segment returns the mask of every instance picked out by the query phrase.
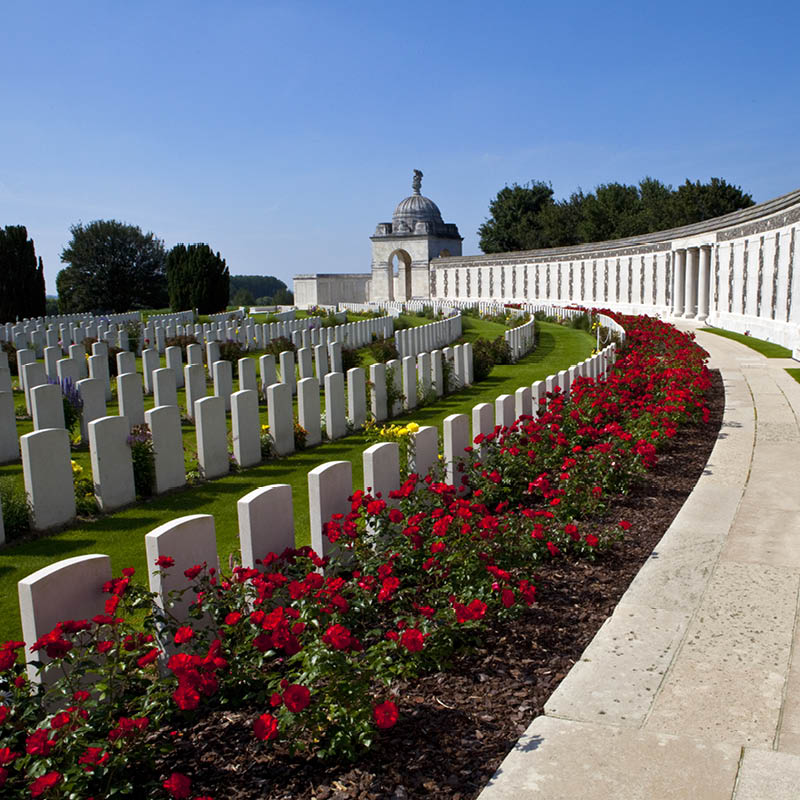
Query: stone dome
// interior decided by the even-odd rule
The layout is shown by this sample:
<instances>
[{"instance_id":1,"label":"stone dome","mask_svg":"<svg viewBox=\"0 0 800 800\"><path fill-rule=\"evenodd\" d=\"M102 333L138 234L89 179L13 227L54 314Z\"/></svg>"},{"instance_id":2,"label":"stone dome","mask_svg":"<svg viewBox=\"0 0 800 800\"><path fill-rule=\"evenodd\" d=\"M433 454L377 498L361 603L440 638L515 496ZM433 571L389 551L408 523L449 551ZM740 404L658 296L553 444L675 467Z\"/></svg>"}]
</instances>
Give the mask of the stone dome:
<instances>
[{"instance_id":1,"label":"stone dome","mask_svg":"<svg viewBox=\"0 0 800 800\"><path fill-rule=\"evenodd\" d=\"M406 226L413 231L418 222L429 222L436 226L440 226L444 224L439 208L433 201L417 192L400 201L393 214L392 221L393 228L396 232Z\"/></svg>"}]
</instances>

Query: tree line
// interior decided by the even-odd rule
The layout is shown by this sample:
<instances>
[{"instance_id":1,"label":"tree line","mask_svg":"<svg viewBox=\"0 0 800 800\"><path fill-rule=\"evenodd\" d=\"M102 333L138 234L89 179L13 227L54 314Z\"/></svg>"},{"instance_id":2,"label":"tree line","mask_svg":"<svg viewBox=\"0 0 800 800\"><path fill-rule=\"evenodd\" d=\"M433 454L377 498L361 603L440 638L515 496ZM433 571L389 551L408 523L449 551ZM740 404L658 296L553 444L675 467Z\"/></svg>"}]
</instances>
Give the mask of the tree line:
<instances>
[{"instance_id":1,"label":"tree line","mask_svg":"<svg viewBox=\"0 0 800 800\"><path fill-rule=\"evenodd\" d=\"M602 184L586 194L580 188L565 199L556 201L551 184L540 181L531 181L523 185L515 183L500 190L489 206L490 217L477 229L483 253L490 253L558 247L623 238L691 224L746 208L754 204L751 195L719 178L713 178L707 183L687 181L676 189L650 177L645 177L636 186L617 183Z\"/></svg>"},{"instance_id":2,"label":"tree line","mask_svg":"<svg viewBox=\"0 0 800 800\"><path fill-rule=\"evenodd\" d=\"M61 260L66 266L57 274L58 313L117 313L131 310L169 308L174 311L196 309L203 315L223 311L233 299L243 305L257 302L250 290L258 290L258 304L291 303L293 299L284 282L272 276L230 276L226 260L206 243L179 244L167 251L162 240L136 226L113 220L97 220L87 224L79 223L70 227L71 239L61 253ZM33 239L29 239L25 226L0 227L0 322L45 315L47 306L42 259L36 257Z\"/></svg>"}]
</instances>

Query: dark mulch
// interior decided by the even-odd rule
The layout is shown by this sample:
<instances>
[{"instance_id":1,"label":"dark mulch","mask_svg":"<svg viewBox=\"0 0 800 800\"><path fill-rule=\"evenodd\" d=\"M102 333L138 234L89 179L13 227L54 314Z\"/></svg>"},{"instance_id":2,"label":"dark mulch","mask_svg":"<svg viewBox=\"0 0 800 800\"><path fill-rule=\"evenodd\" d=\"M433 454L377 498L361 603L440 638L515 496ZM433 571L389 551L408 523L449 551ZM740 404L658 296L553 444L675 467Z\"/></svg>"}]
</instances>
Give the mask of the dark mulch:
<instances>
[{"instance_id":1,"label":"dark mulch","mask_svg":"<svg viewBox=\"0 0 800 800\"><path fill-rule=\"evenodd\" d=\"M624 539L594 563L555 561L543 567L537 582L537 603L512 628L490 630L481 649L460 658L447 673L432 674L400 688L400 720L357 765L326 765L316 760L292 757L278 747L263 746L252 737L252 720L262 709L241 713L215 713L181 734L172 753L162 766L165 775L175 769L193 777L193 792L231 800L297 798L303 800L395 798L429 798L463 800L476 797L533 718L542 713L544 703L581 654L665 532L701 474L718 435L724 403L724 393L719 373L714 373L710 398L711 422L683 428L644 485L619 500L606 521L628 520L633 526Z\"/></svg>"}]
</instances>

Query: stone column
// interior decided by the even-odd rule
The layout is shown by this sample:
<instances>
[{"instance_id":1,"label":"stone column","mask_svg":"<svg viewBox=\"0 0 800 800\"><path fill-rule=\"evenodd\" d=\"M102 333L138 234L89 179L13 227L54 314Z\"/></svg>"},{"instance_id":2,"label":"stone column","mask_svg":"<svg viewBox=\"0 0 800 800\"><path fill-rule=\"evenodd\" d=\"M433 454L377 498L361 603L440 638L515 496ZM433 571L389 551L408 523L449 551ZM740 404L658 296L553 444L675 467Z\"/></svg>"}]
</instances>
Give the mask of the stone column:
<instances>
[{"instance_id":1,"label":"stone column","mask_svg":"<svg viewBox=\"0 0 800 800\"><path fill-rule=\"evenodd\" d=\"M698 321L703 322L707 319L709 312L710 265L711 259L711 245L704 245L700 247L699 254L698 300L697 315Z\"/></svg>"},{"instance_id":2,"label":"stone column","mask_svg":"<svg viewBox=\"0 0 800 800\"><path fill-rule=\"evenodd\" d=\"M684 297L685 303L684 318L690 319L695 317L697 313L698 266L699 248L695 247L691 247L687 249L687 256L685 274L685 293Z\"/></svg>"},{"instance_id":3,"label":"stone column","mask_svg":"<svg viewBox=\"0 0 800 800\"><path fill-rule=\"evenodd\" d=\"M686 249L674 250L673 291L673 295L672 308L674 317L682 317L684 312L684 293L686 266Z\"/></svg>"}]
</instances>

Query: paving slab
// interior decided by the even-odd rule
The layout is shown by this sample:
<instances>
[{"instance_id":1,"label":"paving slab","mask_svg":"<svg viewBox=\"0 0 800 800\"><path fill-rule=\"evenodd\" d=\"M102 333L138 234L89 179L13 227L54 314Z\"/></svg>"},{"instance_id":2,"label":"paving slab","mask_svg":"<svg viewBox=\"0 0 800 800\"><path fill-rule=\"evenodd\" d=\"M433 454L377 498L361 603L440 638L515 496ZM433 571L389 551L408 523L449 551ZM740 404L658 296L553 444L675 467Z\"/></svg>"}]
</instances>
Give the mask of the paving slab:
<instances>
[{"instance_id":1,"label":"paving slab","mask_svg":"<svg viewBox=\"0 0 800 800\"><path fill-rule=\"evenodd\" d=\"M540 716L534 720L480 796L481 800L651 800L731 800L741 751L740 747L719 742L703 742L680 736Z\"/></svg>"},{"instance_id":2,"label":"paving slab","mask_svg":"<svg viewBox=\"0 0 800 800\"><path fill-rule=\"evenodd\" d=\"M644 721L663 677L678 647L690 619L689 615L621 602L597 633L582 655L544 706L546 715L586 721L639 727Z\"/></svg>"},{"instance_id":3,"label":"paving slab","mask_svg":"<svg viewBox=\"0 0 800 800\"><path fill-rule=\"evenodd\" d=\"M739 772L733 800L796 800L800 795L800 756L772 751L745 748Z\"/></svg>"},{"instance_id":4,"label":"paving slab","mask_svg":"<svg viewBox=\"0 0 800 800\"><path fill-rule=\"evenodd\" d=\"M685 642L664 681L645 728L735 743L771 747L775 739L782 702L785 679L788 674L800 579L797 573L789 569L734 563L719 563L700 606L687 631Z\"/></svg>"}]
</instances>

